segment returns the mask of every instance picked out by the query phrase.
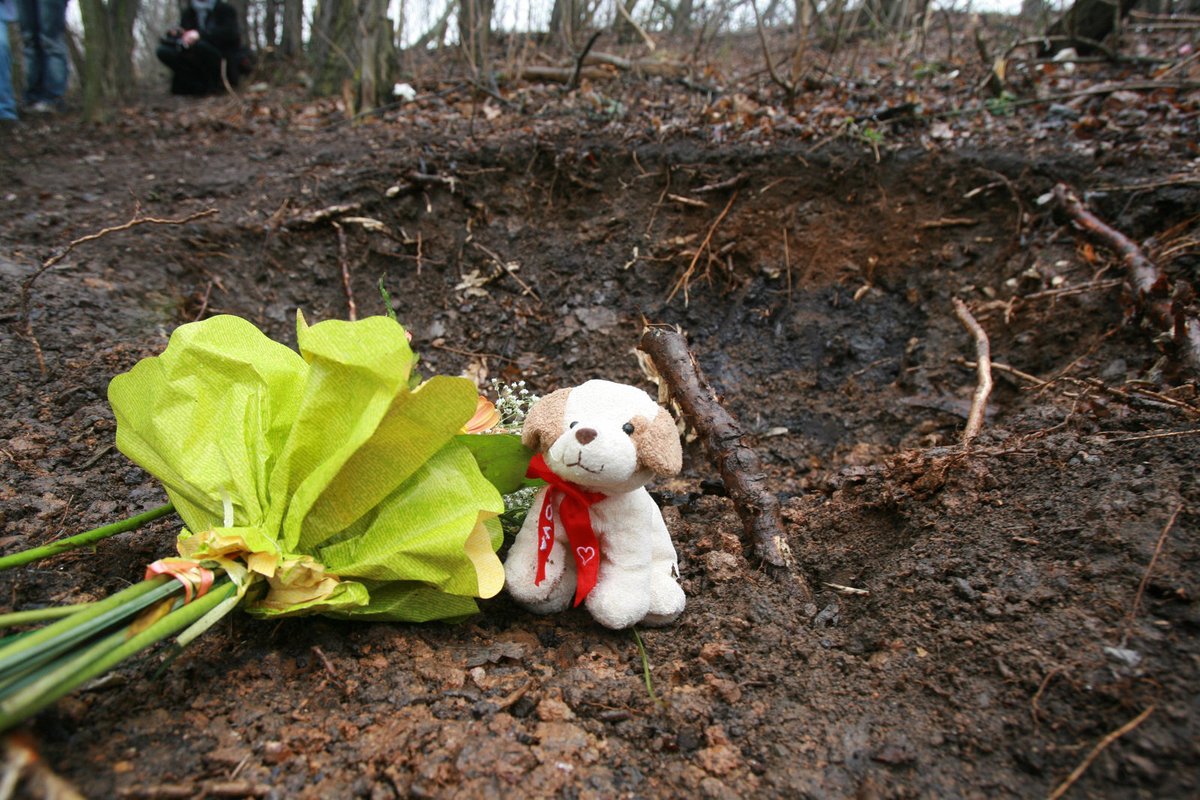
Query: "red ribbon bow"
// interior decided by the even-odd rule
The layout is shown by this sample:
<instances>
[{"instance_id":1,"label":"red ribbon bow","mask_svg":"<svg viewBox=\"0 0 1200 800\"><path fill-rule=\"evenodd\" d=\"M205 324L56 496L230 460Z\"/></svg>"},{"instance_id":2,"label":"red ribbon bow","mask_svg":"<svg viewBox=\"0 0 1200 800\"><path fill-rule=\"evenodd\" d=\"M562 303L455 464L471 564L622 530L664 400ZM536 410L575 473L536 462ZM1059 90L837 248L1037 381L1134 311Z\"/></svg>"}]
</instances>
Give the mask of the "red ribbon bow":
<instances>
[{"instance_id":1,"label":"red ribbon bow","mask_svg":"<svg viewBox=\"0 0 1200 800\"><path fill-rule=\"evenodd\" d=\"M588 491L560 477L547 466L542 455L538 454L531 459L526 476L544 480L550 485L540 509L538 521L538 555L535 585L539 585L545 577L545 568L554 540L554 509L552 501L556 495L561 496L559 511L576 566L577 582L574 605L578 606L596 584L600 557L600 545L591 524L590 506L607 496L601 493Z\"/></svg>"}]
</instances>

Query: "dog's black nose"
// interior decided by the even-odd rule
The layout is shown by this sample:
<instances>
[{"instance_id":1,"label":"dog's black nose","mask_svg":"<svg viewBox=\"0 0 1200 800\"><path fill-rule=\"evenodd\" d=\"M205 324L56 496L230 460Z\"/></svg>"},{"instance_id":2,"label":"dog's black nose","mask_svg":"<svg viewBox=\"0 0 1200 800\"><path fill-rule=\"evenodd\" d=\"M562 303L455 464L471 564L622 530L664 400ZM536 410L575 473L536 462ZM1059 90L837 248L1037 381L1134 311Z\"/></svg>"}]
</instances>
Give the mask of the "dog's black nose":
<instances>
[{"instance_id":1,"label":"dog's black nose","mask_svg":"<svg viewBox=\"0 0 1200 800\"><path fill-rule=\"evenodd\" d=\"M596 430L589 428L582 428L575 431L575 437L580 444L586 445L595 439L598 435Z\"/></svg>"}]
</instances>

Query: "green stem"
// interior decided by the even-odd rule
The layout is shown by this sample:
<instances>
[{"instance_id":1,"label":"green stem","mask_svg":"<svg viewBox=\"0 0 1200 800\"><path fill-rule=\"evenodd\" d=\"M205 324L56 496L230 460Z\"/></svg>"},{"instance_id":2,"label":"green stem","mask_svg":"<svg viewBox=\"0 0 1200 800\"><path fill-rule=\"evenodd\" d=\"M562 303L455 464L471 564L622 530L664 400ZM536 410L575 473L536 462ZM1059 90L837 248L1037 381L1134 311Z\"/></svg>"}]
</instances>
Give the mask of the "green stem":
<instances>
[{"instance_id":1,"label":"green stem","mask_svg":"<svg viewBox=\"0 0 1200 800\"><path fill-rule=\"evenodd\" d=\"M95 604L89 602L71 605L57 606L0 614L0 629L5 628L58 619L69 616L79 611L90 607Z\"/></svg>"},{"instance_id":2,"label":"green stem","mask_svg":"<svg viewBox=\"0 0 1200 800\"><path fill-rule=\"evenodd\" d=\"M665 707L665 703L659 699L654 689L650 672L650 665L647 653L641 638L636 628L631 628L641 659L644 679L648 694L654 703L660 707Z\"/></svg>"},{"instance_id":3,"label":"green stem","mask_svg":"<svg viewBox=\"0 0 1200 800\"><path fill-rule=\"evenodd\" d=\"M139 583L54 623L11 642L0 650L0 682L16 673L26 671L31 663L42 663L92 635L156 602L182 590L181 584L168 576L158 576L153 579Z\"/></svg>"},{"instance_id":4,"label":"green stem","mask_svg":"<svg viewBox=\"0 0 1200 800\"><path fill-rule=\"evenodd\" d=\"M171 502L122 521L56 541L49 544L14 553L0 558L0 570L22 565L96 542L113 535L133 530L147 523L172 513L175 509Z\"/></svg>"},{"instance_id":5,"label":"green stem","mask_svg":"<svg viewBox=\"0 0 1200 800\"><path fill-rule=\"evenodd\" d=\"M237 593L237 586L225 579L203 596L174 610L144 630L131 636L128 629L117 631L47 670L25 685L16 693L0 702L0 730L8 729L40 711L86 682L108 671L127 658L185 628Z\"/></svg>"}]
</instances>

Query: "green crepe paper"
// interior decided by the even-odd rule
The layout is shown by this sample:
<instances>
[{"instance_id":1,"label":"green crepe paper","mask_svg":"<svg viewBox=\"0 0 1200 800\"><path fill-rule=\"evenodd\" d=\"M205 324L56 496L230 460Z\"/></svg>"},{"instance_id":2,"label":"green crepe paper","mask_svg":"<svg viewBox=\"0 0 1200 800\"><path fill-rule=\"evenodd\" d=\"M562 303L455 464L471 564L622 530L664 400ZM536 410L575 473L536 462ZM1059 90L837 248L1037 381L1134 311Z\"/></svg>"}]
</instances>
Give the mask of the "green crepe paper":
<instances>
[{"instance_id":1,"label":"green crepe paper","mask_svg":"<svg viewBox=\"0 0 1200 800\"><path fill-rule=\"evenodd\" d=\"M481 472L470 448L456 438L475 410L478 395L470 380L437 376L410 390L409 381L415 359L400 325L384 316L349 322L332 320L309 326L297 315L299 354L265 336L247 320L222 315L177 328L161 356L145 359L110 383L109 397L117 419L117 447L163 483L186 525L180 541L201 532L241 536L253 552L311 556L341 581L331 596L276 609L253 604L246 610L263 615L307 613L412 621L459 618L473 613L483 578L463 548L478 523L486 524L491 560L499 543L493 518L505 509L499 491ZM491 594L499 561L485 563ZM233 527L223 528L227 502L232 505Z\"/></svg>"}]
</instances>

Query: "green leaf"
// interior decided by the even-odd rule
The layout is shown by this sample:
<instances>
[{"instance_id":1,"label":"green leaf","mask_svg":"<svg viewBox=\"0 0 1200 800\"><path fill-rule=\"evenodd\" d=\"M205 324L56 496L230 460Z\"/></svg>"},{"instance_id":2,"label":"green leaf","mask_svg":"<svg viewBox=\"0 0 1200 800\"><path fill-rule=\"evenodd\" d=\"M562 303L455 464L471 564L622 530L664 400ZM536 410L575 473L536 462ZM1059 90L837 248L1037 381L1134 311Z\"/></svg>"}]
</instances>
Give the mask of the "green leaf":
<instances>
[{"instance_id":1,"label":"green leaf","mask_svg":"<svg viewBox=\"0 0 1200 800\"><path fill-rule=\"evenodd\" d=\"M518 434L485 434L463 434L456 437L458 442L462 443L470 450L483 474L496 488L502 494L509 494L529 483L525 475L534 452L523 445Z\"/></svg>"}]
</instances>

